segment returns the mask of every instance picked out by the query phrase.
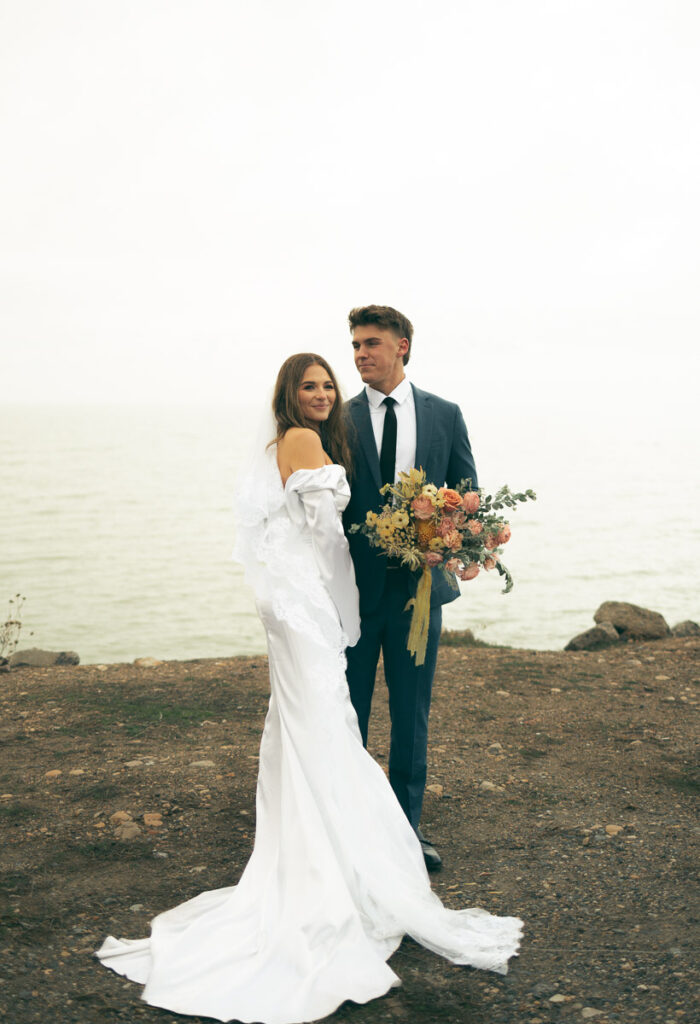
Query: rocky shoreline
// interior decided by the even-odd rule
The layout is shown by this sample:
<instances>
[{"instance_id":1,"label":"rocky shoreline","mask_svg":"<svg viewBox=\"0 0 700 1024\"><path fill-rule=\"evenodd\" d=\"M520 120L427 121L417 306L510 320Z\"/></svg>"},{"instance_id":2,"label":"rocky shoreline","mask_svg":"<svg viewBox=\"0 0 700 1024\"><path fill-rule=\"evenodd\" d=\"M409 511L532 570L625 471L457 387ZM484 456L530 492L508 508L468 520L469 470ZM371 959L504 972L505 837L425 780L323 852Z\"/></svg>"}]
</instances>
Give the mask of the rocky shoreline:
<instances>
[{"instance_id":1,"label":"rocky shoreline","mask_svg":"<svg viewBox=\"0 0 700 1024\"><path fill-rule=\"evenodd\" d=\"M633 641L656 640L672 636L687 638L700 636L700 625L692 620L685 620L670 628L663 616L659 613L628 602L607 601L600 605L592 617L596 625L571 639L565 646L566 651L598 650L620 642ZM4 645L9 648L7 656L0 657L0 672L9 672L12 668L21 667L46 668L55 666L80 664L80 655L74 651L52 651L34 647L20 650L14 650L15 643ZM483 646L474 636L471 630L455 631L443 630L442 643L472 643ZM137 667L152 668L162 664L162 659L147 656L136 658L133 663ZM9 635L12 631L7 628L12 626L18 638L21 627L21 622L5 622L5 630Z\"/></svg>"},{"instance_id":2,"label":"rocky shoreline","mask_svg":"<svg viewBox=\"0 0 700 1024\"><path fill-rule=\"evenodd\" d=\"M690 891L697 862L697 726L700 638L667 636L654 641L620 642L596 651L534 651L473 646L464 635L451 635L441 650L435 682L424 828L444 857L445 869L433 878L434 889L449 906L480 905L495 913L518 914L527 923L522 950L506 978L451 966L406 939L392 962L404 986L369 1006L343 1005L330 1021L358 1024L391 1021L420 1024L547 1024L551 1021L641 1022L651 1024L692 1021L697 981L697 918ZM268 697L266 658L256 657L133 665L18 667L1 677L0 862L0 1019L16 1024L194 1020L150 1008L138 1000L139 988L100 968L90 956L107 932L134 937L145 935L152 915L200 891L236 882L253 846L258 745ZM386 766L389 728L384 686L380 680L369 749Z\"/></svg>"},{"instance_id":3,"label":"rocky shoreline","mask_svg":"<svg viewBox=\"0 0 700 1024\"><path fill-rule=\"evenodd\" d=\"M670 628L661 613L627 602L607 601L602 603L593 615L595 626L576 636L565 647L565 651L596 650L626 641L651 641L673 636L681 638L696 637L700 636L700 624L691 620L685 620Z\"/></svg>"}]
</instances>

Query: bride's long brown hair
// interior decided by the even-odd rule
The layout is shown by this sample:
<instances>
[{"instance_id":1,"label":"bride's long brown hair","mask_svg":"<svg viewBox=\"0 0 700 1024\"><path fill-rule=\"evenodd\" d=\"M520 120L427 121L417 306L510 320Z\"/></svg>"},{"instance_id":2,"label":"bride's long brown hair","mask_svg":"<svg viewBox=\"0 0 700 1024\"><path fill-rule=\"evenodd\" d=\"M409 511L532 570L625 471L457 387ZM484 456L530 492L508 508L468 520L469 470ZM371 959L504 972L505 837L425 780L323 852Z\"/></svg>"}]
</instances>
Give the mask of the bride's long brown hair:
<instances>
[{"instance_id":1,"label":"bride's long brown hair","mask_svg":"<svg viewBox=\"0 0 700 1024\"><path fill-rule=\"evenodd\" d=\"M280 368L274 391L272 407L277 427L275 442L279 442L291 427L309 428L309 424L303 415L298 395L298 391L308 366L319 365L327 373L335 389L336 398L327 420L319 424L322 446L334 463L342 464L350 476L352 465L352 459L349 446L347 421L343 409L343 402L336 378L330 366L324 358L314 353L299 353L289 357Z\"/></svg>"}]
</instances>

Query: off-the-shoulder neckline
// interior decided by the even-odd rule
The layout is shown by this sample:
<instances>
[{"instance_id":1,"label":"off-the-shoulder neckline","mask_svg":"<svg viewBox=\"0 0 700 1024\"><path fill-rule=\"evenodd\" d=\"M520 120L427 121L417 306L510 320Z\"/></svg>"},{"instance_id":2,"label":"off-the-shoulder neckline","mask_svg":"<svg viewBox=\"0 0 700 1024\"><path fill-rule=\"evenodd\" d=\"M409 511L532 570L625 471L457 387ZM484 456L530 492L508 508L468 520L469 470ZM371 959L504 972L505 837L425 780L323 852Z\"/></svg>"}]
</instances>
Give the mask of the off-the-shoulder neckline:
<instances>
[{"instance_id":1,"label":"off-the-shoulder neckline","mask_svg":"<svg viewBox=\"0 0 700 1024\"><path fill-rule=\"evenodd\" d=\"M321 467L309 468L301 468L292 472L285 483L282 483L282 478L280 473L280 481L282 484L283 490L286 492L290 482L293 478L299 474L307 473L316 473L332 469L339 469L345 471L342 465L335 463L330 463Z\"/></svg>"}]
</instances>

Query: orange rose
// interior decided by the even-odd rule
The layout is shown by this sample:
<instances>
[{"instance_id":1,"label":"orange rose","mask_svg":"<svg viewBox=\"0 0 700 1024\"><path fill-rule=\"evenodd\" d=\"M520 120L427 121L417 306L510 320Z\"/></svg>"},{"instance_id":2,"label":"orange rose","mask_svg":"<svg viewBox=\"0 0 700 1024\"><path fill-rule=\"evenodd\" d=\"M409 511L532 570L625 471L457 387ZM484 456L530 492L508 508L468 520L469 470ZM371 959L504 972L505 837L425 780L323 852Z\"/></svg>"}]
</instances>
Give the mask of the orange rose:
<instances>
[{"instance_id":1,"label":"orange rose","mask_svg":"<svg viewBox=\"0 0 700 1024\"><path fill-rule=\"evenodd\" d=\"M444 507L449 511L454 511L462 506L462 498L456 490L449 488L439 488L438 494L444 499Z\"/></svg>"},{"instance_id":2,"label":"orange rose","mask_svg":"<svg viewBox=\"0 0 700 1024\"><path fill-rule=\"evenodd\" d=\"M496 559L490 556L488 556L484 561L483 565L485 570L489 571L495 568L496 564Z\"/></svg>"},{"instance_id":3,"label":"orange rose","mask_svg":"<svg viewBox=\"0 0 700 1024\"><path fill-rule=\"evenodd\" d=\"M472 535L476 536L482 533L483 529L483 524L478 520L471 519L466 521L466 526L469 531Z\"/></svg>"},{"instance_id":4,"label":"orange rose","mask_svg":"<svg viewBox=\"0 0 700 1024\"><path fill-rule=\"evenodd\" d=\"M472 514L476 512L480 505L480 500L478 492L471 491L466 493L465 493L462 499L462 506L467 513Z\"/></svg>"},{"instance_id":5,"label":"orange rose","mask_svg":"<svg viewBox=\"0 0 700 1024\"><path fill-rule=\"evenodd\" d=\"M484 540L484 546L489 550L495 549L498 545L498 534L487 534Z\"/></svg>"}]
</instances>

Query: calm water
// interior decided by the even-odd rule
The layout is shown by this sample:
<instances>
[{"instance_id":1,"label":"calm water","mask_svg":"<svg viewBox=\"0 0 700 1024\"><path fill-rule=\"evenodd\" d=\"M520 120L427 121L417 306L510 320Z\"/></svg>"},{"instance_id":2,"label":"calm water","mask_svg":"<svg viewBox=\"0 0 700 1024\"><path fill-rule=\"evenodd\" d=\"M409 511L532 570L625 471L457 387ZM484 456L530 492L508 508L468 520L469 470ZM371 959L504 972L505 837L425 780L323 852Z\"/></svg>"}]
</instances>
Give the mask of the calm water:
<instances>
[{"instance_id":1,"label":"calm water","mask_svg":"<svg viewBox=\"0 0 700 1024\"><path fill-rule=\"evenodd\" d=\"M266 648L251 596L230 556L233 540L231 497L236 469L246 445L250 419L244 410L220 409L4 407L0 415L0 601L20 592L26 596L22 645L77 650L83 662L129 661L141 655L178 659L262 652ZM490 575L464 585L462 598L446 608L446 626L471 628L482 638L497 643L554 649L591 624L593 611L605 599L630 600L662 612L671 625L683 618L700 618L698 583L700 531L694 511L700 502L700 482L687 448L668 437L610 431L534 418L524 423L490 423L488 436L471 429L481 482L490 489L506 481L515 489L534 487L540 500L517 511L507 561L517 581L513 593L501 596L498 576Z\"/></svg>"}]
</instances>

